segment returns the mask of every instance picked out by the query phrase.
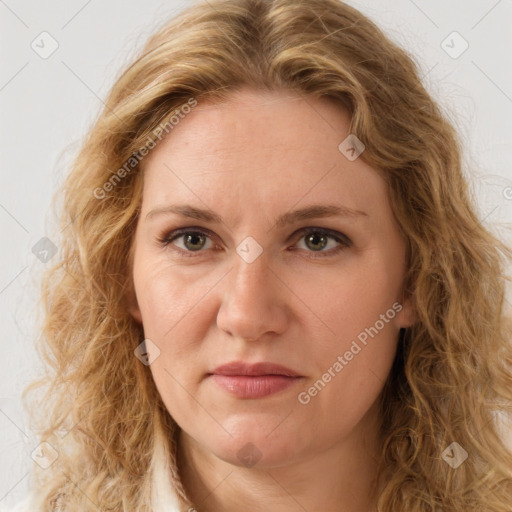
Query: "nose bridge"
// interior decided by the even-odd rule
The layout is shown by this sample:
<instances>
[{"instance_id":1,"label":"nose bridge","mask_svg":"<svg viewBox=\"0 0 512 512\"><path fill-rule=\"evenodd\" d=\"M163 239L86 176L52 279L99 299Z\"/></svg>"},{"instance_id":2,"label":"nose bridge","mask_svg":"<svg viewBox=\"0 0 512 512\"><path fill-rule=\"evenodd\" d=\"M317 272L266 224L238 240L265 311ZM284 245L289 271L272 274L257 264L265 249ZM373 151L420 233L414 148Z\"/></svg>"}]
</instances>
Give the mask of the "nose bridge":
<instances>
[{"instance_id":1,"label":"nose bridge","mask_svg":"<svg viewBox=\"0 0 512 512\"><path fill-rule=\"evenodd\" d=\"M235 265L232 275L232 283L233 291L242 298L251 297L252 292L261 294L269 284L269 276L270 272L268 258L262 254L250 263L241 258Z\"/></svg>"},{"instance_id":2,"label":"nose bridge","mask_svg":"<svg viewBox=\"0 0 512 512\"><path fill-rule=\"evenodd\" d=\"M234 336L246 339L258 339L266 332L282 332L286 323L286 306L283 302L283 296L279 289L276 277L270 268L266 254L261 253L254 261L249 263L237 255L237 260L229 276L222 299L217 321L219 327Z\"/></svg>"}]
</instances>

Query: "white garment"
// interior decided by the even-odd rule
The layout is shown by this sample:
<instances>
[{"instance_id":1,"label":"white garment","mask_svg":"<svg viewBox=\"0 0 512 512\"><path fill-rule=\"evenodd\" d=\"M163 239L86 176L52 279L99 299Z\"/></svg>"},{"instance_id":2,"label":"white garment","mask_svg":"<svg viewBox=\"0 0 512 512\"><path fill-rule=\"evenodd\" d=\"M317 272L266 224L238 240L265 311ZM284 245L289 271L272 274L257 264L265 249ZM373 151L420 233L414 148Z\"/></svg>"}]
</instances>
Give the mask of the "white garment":
<instances>
[{"instance_id":1,"label":"white garment","mask_svg":"<svg viewBox=\"0 0 512 512\"><path fill-rule=\"evenodd\" d=\"M180 512L177 495L173 491L171 487L170 487L163 492L162 491L154 497L156 501L153 508L154 512L159 512L163 511L168 512ZM31 505L31 495L22 501L17 503L13 508L7 509L0 507L0 512L37 512Z\"/></svg>"},{"instance_id":2,"label":"white garment","mask_svg":"<svg viewBox=\"0 0 512 512\"><path fill-rule=\"evenodd\" d=\"M180 512L179 503L179 499L172 486L168 484L168 474L165 470L165 460L161 457L156 457L155 464L155 472L153 476L153 512ZM14 508L6 509L0 506L0 512L38 512L31 504L32 495L30 495L22 501L17 503ZM158 453L163 453L159 451Z\"/></svg>"},{"instance_id":3,"label":"white garment","mask_svg":"<svg viewBox=\"0 0 512 512\"><path fill-rule=\"evenodd\" d=\"M170 481L170 476L168 470L167 451L165 447L162 430L157 429L155 439L156 448L151 468L153 476L152 489L152 508L153 512L180 512L180 501L177 494ZM21 502L17 503L15 507L8 510L0 507L0 512L38 512L31 504L31 494L26 499Z\"/></svg>"},{"instance_id":4,"label":"white garment","mask_svg":"<svg viewBox=\"0 0 512 512\"><path fill-rule=\"evenodd\" d=\"M37 511L33 511L31 506L30 505L30 497L27 497L26 499L21 502L19 502L12 508L8 509L0 508L0 512L35 512Z\"/></svg>"}]
</instances>

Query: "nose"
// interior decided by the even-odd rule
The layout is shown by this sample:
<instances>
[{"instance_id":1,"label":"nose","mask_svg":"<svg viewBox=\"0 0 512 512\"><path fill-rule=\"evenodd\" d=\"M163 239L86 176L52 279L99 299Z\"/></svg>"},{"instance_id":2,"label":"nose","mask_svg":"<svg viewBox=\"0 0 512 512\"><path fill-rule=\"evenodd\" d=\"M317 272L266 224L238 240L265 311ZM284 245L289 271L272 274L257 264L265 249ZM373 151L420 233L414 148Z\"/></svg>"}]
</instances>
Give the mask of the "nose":
<instances>
[{"instance_id":1,"label":"nose","mask_svg":"<svg viewBox=\"0 0 512 512\"><path fill-rule=\"evenodd\" d=\"M273 270L269 266L267 260L262 253L255 261L248 263L241 258L236 261L233 269L229 272L223 291L222 301L217 317L217 326L224 331L234 337L241 339L255 341L261 339L266 334L281 334L286 330L289 320L289 306L286 302L287 291L286 287Z\"/></svg>"}]
</instances>

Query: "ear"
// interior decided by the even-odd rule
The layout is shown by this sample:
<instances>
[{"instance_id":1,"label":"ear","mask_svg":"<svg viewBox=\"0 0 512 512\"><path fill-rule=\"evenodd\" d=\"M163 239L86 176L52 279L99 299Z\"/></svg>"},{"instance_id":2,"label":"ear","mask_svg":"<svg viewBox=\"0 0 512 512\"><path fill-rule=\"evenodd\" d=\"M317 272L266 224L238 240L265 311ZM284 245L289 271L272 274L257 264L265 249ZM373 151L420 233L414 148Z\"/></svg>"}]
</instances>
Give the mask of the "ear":
<instances>
[{"instance_id":1,"label":"ear","mask_svg":"<svg viewBox=\"0 0 512 512\"><path fill-rule=\"evenodd\" d=\"M398 301L401 307L395 318L397 325L401 328L406 328L411 326L418 321L418 317L413 296L402 293L401 299Z\"/></svg>"},{"instance_id":2,"label":"ear","mask_svg":"<svg viewBox=\"0 0 512 512\"><path fill-rule=\"evenodd\" d=\"M133 238L130 246L128 260L128 268L124 296L127 309L131 315L141 326L143 325L142 316L136 294L133 276L135 249L135 238Z\"/></svg>"},{"instance_id":3,"label":"ear","mask_svg":"<svg viewBox=\"0 0 512 512\"><path fill-rule=\"evenodd\" d=\"M139 305L137 299L134 286L132 278L130 280L127 286L125 294L125 298L128 310L132 317L142 326L142 317Z\"/></svg>"}]
</instances>

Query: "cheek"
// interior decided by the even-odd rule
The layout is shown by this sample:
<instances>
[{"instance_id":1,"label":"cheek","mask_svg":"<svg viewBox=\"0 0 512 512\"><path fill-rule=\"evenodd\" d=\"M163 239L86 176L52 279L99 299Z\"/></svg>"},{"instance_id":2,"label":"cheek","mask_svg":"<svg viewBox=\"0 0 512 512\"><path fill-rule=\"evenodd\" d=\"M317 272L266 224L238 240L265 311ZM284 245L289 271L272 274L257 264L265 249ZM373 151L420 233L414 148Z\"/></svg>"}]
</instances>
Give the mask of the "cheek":
<instances>
[{"instance_id":1,"label":"cheek","mask_svg":"<svg viewBox=\"0 0 512 512\"><path fill-rule=\"evenodd\" d=\"M141 312L146 337L154 336L166 345L173 339L177 331L184 325L191 326L198 325L198 321L205 317L202 308L202 298L205 294L214 284L214 280L206 278L199 281L187 273L187 269L181 269L177 271L177 267L162 258L147 261L139 266L134 273L135 286L137 298Z\"/></svg>"},{"instance_id":2,"label":"cheek","mask_svg":"<svg viewBox=\"0 0 512 512\"><path fill-rule=\"evenodd\" d=\"M372 407L383 389L395 358L398 334L392 323L387 323L381 330L369 328L361 331L364 336L350 336L339 338L336 346L324 346L322 350L310 354L311 360L316 359L319 370L317 374L306 382L297 399L301 413L295 417L302 417L306 425L311 421L323 426L325 438L334 440L349 434Z\"/></svg>"},{"instance_id":3,"label":"cheek","mask_svg":"<svg viewBox=\"0 0 512 512\"><path fill-rule=\"evenodd\" d=\"M363 338L366 331L377 323L377 329L389 332L392 337L398 333L394 320L399 306L395 305L399 299L402 278L399 258L392 266L385 255L377 251L367 252L364 257L341 266L338 271L329 270L324 279L314 282L302 281L298 292L310 309L316 313L326 327L325 348L327 352L337 351L359 336Z\"/></svg>"},{"instance_id":4,"label":"cheek","mask_svg":"<svg viewBox=\"0 0 512 512\"><path fill-rule=\"evenodd\" d=\"M155 385L168 411L179 424L192 422L199 412L197 405L192 397L196 392L202 373L198 371L198 357L205 334L207 316L204 310L205 304L201 299L205 292L203 286L193 282L164 262L156 262L140 269L137 292L144 328L144 335L155 343L159 349L159 356L149 366Z\"/></svg>"},{"instance_id":5,"label":"cheek","mask_svg":"<svg viewBox=\"0 0 512 512\"><path fill-rule=\"evenodd\" d=\"M401 268L398 259L393 268L387 259L375 251L367 256L365 263L348 267L337 273L332 272L329 277L329 286L316 290L316 299L310 304L328 328L323 330L326 334L316 338L316 344L304 344L304 357L314 365L316 372L304 388L304 402L327 420L329 413L342 415L346 420L350 415L354 421L370 407L380 392L389 374L396 352L399 329L394 319L401 308L398 302Z\"/></svg>"},{"instance_id":6,"label":"cheek","mask_svg":"<svg viewBox=\"0 0 512 512\"><path fill-rule=\"evenodd\" d=\"M154 381L163 398L176 397L173 404L165 404L174 409L177 403L189 403L191 397L183 389L195 394L213 353L206 353L207 347L205 341L208 336L208 331L215 322L215 305L212 301L220 277L212 272L199 274L196 268L175 265L164 258L149 258L140 260L135 268L134 277L137 298L141 312L145 338L149 338L159 349L159 356L150 366Z\"/></svg>"}]
</instances>

